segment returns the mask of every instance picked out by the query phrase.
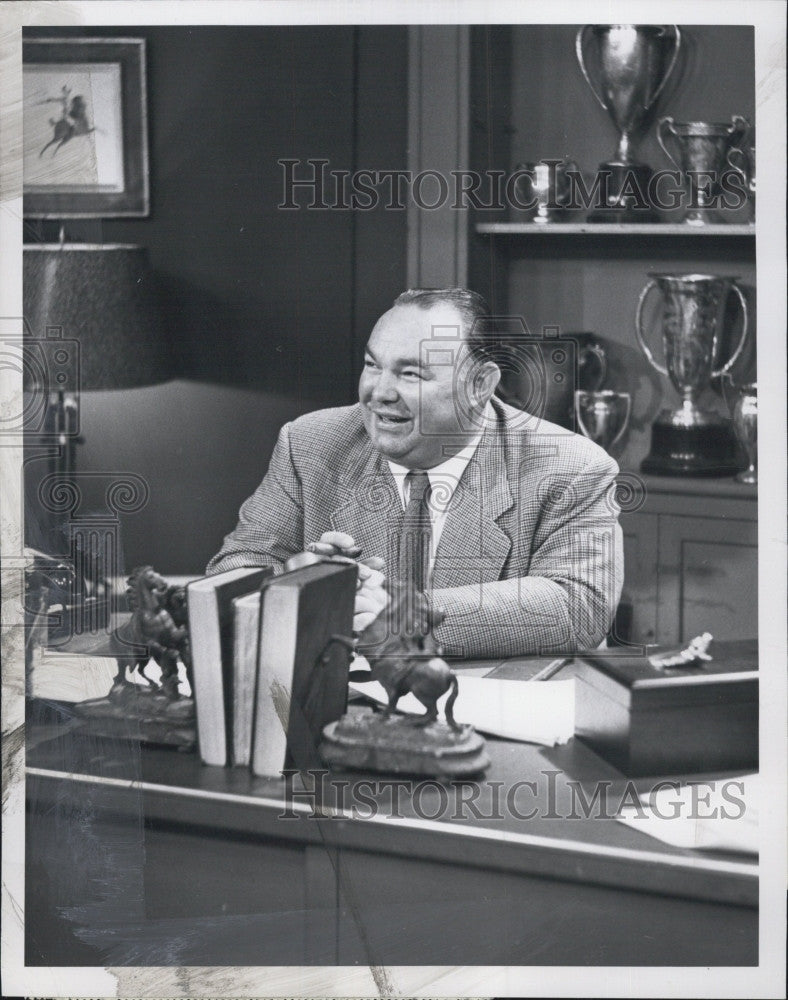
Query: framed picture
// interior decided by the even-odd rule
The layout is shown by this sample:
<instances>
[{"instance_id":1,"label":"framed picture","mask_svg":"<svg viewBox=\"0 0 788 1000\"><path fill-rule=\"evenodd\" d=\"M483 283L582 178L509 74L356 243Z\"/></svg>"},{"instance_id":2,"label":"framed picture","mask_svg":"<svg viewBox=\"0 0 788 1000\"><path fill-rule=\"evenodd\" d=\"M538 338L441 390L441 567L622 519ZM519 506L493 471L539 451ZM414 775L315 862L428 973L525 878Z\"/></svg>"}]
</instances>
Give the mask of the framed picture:
<instances>
[{"instance_id":1,"label":"framed picture","mask_svg":"<svg viewBox=\"0 0 788 1000\"><path fill-rule=\"evenodd\" d=\"M149 214L149 198L144 39L68 38L23 41L23 176L24 216L36 218L119 217L143 217Z\"/></svg>"}]
</instances>

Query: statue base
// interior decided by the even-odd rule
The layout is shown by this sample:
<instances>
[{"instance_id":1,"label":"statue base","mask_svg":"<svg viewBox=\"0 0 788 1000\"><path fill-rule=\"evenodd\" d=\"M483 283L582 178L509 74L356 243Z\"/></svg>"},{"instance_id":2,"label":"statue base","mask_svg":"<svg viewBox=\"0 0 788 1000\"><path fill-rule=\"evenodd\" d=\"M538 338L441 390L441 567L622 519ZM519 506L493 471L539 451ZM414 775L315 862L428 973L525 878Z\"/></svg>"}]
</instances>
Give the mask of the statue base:
<instances>
[{"instance_id":1,"label":"statue base","mask_svg":"<svg viewBox=\"0 0 788 1000\"><path fill-rule=\"evenodd\" d=\"M653 424L651 451L641 464L641 471L651 474L669 476L721 477L734 475L740 467L735 458L735 442L730 425L721 420L689 426L681 426L660 418Z\"/></svg>"},{"instance_id":2,"label":"statue base","mask_svg":"<svg viewBox=\"0 0 788 1000\"><path fill-rule=\"evenodd\" d=\"M438 721L423 725L421 716L385 715L367 708L346 715L324 727L320 753L325 763L330 766L379 772L429 776L439 778L457 778L481 774L490 764L484 741L468 724L455 731L448 724Z\"/></svg>"},{"instance_id":3,"label":"statue base","mask_svg":"<svg viewBox=\"0 0 788 1000\"><path fill-rule=\"evenodd\" d=\"M193 750L196 744L196 723L194 699L183 697L171 698L159 690L150 689L128 682L116 682L106 697L88 700L75 705L75 714L80 718L90 721L91 735L125 739L138 739L144 742L174 746L184 750Z\"/></svg>"},{"instance_id":4,"label":"statue base","mask_svg":"<svg viewBox=\"0 0 788 1000\"><path fill-rule=\"evenodd\" d=\"M607 177L607 183L600 189L606 193L605 205L598 205L588 214L588 223L621 223L628 224L639 223L646 224L660 222L660 216L649 200L649 184L653 175L652 169L645 164L637 163L607 162L599 165L597 176Z\"/></svg>"}]
</instances>

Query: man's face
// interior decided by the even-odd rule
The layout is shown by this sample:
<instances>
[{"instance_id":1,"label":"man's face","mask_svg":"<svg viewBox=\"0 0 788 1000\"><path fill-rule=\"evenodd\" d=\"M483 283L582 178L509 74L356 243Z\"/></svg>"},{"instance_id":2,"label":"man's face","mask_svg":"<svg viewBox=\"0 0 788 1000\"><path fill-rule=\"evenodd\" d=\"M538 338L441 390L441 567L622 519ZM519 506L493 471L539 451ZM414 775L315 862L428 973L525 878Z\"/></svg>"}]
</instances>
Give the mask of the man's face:
<instances>
[{"instance_id":1,"label":"man's face","mask_svg":"<svg viewBox=\"0 0 788 1000\"><path fill-rule=\"evenodd\" d=\"M444 444L464 444L474 437L480 426L477 415L486 402L462 390L457 396L458 380L468 378L467 348L463 340L463 318L454 306L442 302L426 310L412 304L395 306L378 320L368 342L359 388L364 425L375 448L386 458L412 469L429 469L445 461Z\"/></svg>"}]
</instances>

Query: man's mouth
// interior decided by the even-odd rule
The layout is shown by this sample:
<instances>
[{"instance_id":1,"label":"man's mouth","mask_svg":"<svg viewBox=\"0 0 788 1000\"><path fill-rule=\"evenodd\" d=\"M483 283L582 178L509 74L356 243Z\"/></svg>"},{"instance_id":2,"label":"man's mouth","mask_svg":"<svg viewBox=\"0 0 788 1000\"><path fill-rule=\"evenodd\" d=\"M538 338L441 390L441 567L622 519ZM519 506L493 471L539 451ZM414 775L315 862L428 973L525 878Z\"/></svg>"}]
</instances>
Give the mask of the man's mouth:
<instances>
[{"instance_id":1,"label":"man's mouth","mask_svg":"<svg viewBox=\"0 0 788 1000\"><path fill-rule=\"evenodd\" d=\"M373 411L377 422L382 426L396 426L405 424L411 421L409 417L396 414L382 413L378 411Z\"/></svg>"}]
</instances>

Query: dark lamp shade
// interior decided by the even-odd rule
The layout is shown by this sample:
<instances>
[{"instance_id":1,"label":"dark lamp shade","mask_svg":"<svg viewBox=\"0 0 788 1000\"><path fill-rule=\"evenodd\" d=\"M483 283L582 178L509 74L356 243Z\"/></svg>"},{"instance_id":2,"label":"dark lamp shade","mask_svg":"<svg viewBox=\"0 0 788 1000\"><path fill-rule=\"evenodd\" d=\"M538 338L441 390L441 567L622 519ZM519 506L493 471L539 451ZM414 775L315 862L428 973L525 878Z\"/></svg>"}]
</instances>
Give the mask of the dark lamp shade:
<instances>
[{"instance_id":1,"label":"dark lamp shade","mask_svg":"<svg viewBox=\"0 0 788 1000\"><path fill-rule=\"evenodd\" d=\"M169 350L158 307L152 273L145 248L131 245L41 244L24 247L23 288L24 313L30 336L35 340L46 341L52 328L60 329L62 339L78 342L78 388L82 390L122 389L154 384L172 378Z\"/></svg>"}]
</instances>

